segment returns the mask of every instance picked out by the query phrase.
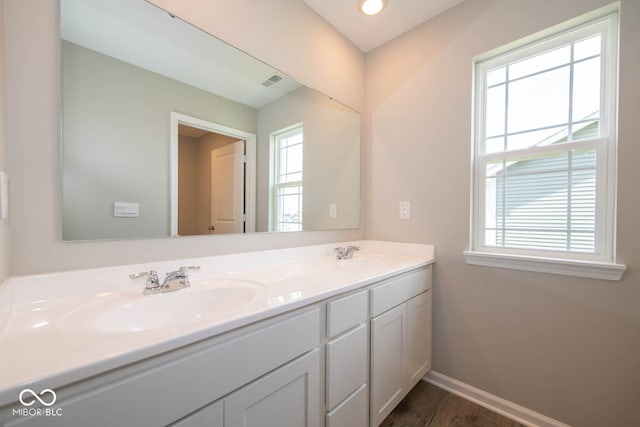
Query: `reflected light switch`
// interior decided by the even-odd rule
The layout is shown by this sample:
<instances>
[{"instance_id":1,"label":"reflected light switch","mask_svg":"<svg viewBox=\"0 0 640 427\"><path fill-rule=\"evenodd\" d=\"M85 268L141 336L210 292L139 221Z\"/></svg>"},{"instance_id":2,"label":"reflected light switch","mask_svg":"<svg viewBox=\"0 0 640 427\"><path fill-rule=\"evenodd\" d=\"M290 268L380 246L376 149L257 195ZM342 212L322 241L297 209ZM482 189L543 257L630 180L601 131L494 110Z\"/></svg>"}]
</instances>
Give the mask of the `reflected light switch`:
<instances>
[{"instance_id":1,"label":"reflected light switch","mask_svg":"<svg viewBox=\"0 0 640 427\"><path fill-rule=\"evenodd\" d=\"M114 202L114 217L139 217L139 203L119 202Z\"/></svg>"}]
</instances>

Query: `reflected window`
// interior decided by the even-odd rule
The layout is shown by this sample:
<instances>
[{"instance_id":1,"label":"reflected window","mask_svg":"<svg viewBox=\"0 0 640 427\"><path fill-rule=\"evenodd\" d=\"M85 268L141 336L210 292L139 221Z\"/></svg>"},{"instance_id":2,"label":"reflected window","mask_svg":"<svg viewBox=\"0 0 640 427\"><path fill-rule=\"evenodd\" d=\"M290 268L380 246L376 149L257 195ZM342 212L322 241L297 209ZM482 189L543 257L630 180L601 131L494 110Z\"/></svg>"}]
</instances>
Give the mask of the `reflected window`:
<instances>
[{"instance_id":1,"label":"reflected window","mask_svg":"<svg viewBox=\"0 0 640 427\"><path fill-rule=\"evenodd\" d=\"M271 231L302 231L303 172L303 125L299 124L271 134L272 148L271 152L272 175L271 224Z\"/></svg>"}]
</instances>

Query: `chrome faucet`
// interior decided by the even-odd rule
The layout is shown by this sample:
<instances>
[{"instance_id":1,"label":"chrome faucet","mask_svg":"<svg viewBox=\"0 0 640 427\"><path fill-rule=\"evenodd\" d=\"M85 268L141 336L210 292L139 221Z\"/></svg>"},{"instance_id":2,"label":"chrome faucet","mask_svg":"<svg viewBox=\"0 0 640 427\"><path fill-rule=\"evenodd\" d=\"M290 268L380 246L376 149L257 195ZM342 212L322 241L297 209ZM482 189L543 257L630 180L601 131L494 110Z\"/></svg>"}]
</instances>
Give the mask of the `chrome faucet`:
<instances>
[{"instance_id":1,"label":"chrome faucet","mask_svg":"<svg viewBox=\"0 0 640 427\"><path fill-rule=\"evenodd\" d=\"M360 250L360 248L359 247L350 245L351 246L343 247L338 247L333 250L336 252L336 259L341 260L347 259L351 259L353 257L353 253Z\"/></svg>"},{"instance_id":2,"label":"chrome faucet","mask_svg":"<svg viewBox=\"0 0 640 427\"><path fill-rule=\"evenodd\" d=\"M190 266L186 267L182 267L175 271L167 273L164 281L161 285L159 279L157 272L154 269L147 272L138 273L129 275L129 278L133 280L146 277L145 287L143 291L144 295L169 292L179 290L190 286L188 274L188 270L198 270L200 266Z\"/></svg>"}]
</instances>

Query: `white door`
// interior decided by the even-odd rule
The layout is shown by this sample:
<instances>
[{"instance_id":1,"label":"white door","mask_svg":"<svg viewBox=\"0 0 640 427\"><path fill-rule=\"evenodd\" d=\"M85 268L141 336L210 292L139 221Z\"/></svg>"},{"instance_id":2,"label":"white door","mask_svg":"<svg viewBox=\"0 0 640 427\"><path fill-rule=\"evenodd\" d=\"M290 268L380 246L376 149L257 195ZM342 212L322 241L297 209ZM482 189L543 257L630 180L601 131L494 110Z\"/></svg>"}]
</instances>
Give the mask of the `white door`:
<instances>
[{"instance_id":1,"label":"white door","mask_svg":"<svg viewBox=\"0 0 640 427\"><path fill-rule=\"evenodd\" d=\"M241 140L231 144L211 151L211 224L210 231L216 234L229 233L244 233L244 148L245 142Z\"/></svg>"}]
</instances>

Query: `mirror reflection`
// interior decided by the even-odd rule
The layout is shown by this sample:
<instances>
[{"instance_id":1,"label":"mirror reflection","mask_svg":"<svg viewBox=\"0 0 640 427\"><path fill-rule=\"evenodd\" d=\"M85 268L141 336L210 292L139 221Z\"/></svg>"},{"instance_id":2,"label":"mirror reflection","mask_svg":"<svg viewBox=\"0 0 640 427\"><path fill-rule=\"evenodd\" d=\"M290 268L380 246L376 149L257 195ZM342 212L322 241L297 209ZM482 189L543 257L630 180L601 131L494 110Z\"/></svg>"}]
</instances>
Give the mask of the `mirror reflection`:
<instances>
[{"instance_id":1,"label":"mirror reflection","mask_svg":"<svg viewBox=\"0 0 640 427\"><path fill-rule=\"evenodd\" d=\"M117 0L61 0L63 241L158 237L210 234L339 229L358 228L360 213L360 114L205 33L143 1Z\"/></svg>"}]
</instances>

